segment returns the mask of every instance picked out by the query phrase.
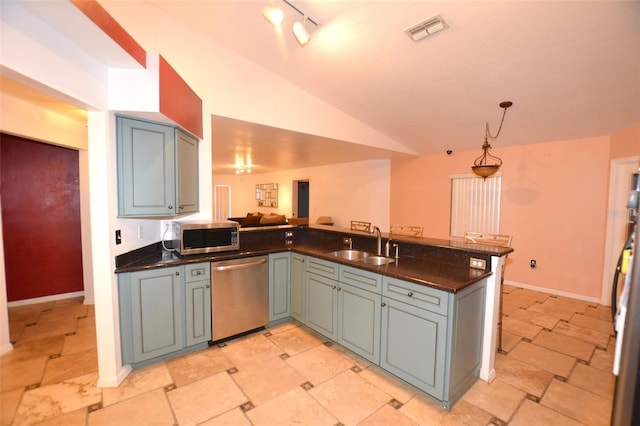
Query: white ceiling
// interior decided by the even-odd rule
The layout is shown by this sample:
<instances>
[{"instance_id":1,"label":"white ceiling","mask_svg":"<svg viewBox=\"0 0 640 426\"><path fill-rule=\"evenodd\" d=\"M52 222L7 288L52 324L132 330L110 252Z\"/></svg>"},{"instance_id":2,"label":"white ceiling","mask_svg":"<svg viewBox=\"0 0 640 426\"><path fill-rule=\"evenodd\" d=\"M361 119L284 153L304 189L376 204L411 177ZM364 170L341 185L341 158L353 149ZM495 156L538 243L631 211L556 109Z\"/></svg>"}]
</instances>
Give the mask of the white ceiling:
<instances>
[{"instance_id":1,"label":"white ceiling","mask_svg":"<svg viewBox=\"0 0 640 426\"><path fill-rule=\"evenodd\" d=\"M498 105L503 100L513 101L499 139L491 143L495 149L506 146L612 134L640 123L640 1L436 1L408 0L385 1L291 0L296 6L320 23L308 45L299 48L290 32L291 23L300 16L281 2L287 14L280 38L262 16L262 9L270 0L192 0L170 1L146 0L147 6L178 19L341 110L420 155L452 151L481 150L486 122L496 132L502 112ZM394 153L374 148L316 137L227 118L213 116L214 172L232 172L236 148L251 149L256 172L376 158L391 158ZM414 43L403 31L439 13L447 23L446 30ZM101 0L107 10L123 7L127 0Z\"/></svg>"}]
</instances>

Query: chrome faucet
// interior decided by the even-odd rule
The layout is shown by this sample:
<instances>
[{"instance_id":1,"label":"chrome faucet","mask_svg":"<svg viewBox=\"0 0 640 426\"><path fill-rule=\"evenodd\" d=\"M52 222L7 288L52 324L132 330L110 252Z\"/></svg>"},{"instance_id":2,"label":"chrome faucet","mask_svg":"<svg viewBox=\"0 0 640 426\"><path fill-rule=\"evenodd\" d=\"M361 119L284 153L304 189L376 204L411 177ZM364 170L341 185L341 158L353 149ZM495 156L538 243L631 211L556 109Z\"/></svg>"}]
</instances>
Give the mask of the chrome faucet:
<instances>
[{"instance_id":1,"label":"chrome faucet","mask_svg":"<svg viewBox=\"0 0 640 426\"><path fill-rule=\"evenodd\" d=\"M371 232L372 233L377 232L377 255L380 256L382 255L381 238L381 232L378 226L374 226Z\"/></svg>"}]
</instances>

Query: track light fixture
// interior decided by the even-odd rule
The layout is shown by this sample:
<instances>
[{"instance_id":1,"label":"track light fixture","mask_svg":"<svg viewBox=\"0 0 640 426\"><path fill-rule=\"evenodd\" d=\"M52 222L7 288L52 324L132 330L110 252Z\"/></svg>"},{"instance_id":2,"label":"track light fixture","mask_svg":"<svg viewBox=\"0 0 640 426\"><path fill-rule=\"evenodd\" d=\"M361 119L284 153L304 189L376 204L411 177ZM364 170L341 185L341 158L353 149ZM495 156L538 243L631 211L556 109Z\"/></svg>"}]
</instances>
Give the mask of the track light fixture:
<instances>
[{"instance_id":1,"label":"track light fixture","mask_svg":"<svg viewBox=\"0 0 640 426\"><path fill-rule=\"evenodd\" d=\"M493 141L499 136L506 113L507 109L514 104L510 101L504 101L498 105L503 109L503 113L499 128L495 136L490 133L488 121L485 126L485 138L482 147L482 154L474 160L474 164L472 167L473 172L484 179L496 173L502 164L502 160L499 158L489 153L489 149L492 149L487 139L491 138Z\"/></svg>"},{"instance_id":2,"label":"track light fixture","mask_svg":"<svg viewBox=\"0 0 640 426\"><path fill-rule=\"evenodd\" d=\"M287 5L296 12L301 15L303 21L296 21L293 25L292 29L295 37L300 46L306 45L311 38L307 22L309 22L317 27L319 23L313 19L296 7L288 0L282 0L282 3ZM284 19L284 13L282 9L272 3L273 4L266 5L263 9L263 15L265 19L275 27L279 27L282 23Z\"/></svg>"}]
</instances>

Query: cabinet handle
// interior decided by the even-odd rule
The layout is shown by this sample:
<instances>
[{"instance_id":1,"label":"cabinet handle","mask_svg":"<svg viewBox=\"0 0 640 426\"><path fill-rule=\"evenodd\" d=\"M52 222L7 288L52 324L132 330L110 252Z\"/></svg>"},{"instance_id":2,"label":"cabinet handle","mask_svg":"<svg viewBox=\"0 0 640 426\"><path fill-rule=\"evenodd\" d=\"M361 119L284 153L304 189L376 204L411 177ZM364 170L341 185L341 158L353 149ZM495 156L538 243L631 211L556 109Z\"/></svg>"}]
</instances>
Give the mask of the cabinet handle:
<instances>
[{"instance_id":1,"label":"cabinet handle","mask_svg":"<svg viewBox=\"0 0 640 426\"><path fill-rule=\"evenodd\" d=\"M386 303L382 302L381 305L381 307L385 307L386 305Z\"/></svg>"},{"instance_id":2,"label":"cabinet handle","mask_svg":"<svg viewBox=\"0 0 640 426\"><path fill-rule=\"evenodd\" d=\"M175 272L175 275L178 276L180 275L180 272Z\"/></svg>"},{"instance_id":3,"label":"cabinet handle","mask_svg":"<svg viewBox=\"0 0 640 426\"><path fill-rule=\"evenodd\" d=\"M334 289L334 290L338 287L334 285L333 287L332 285L332 289Z\"/></svg>"},{"instance_id":4,"label":"cabinet handle","mask_svg":"<svg viewBox=\"0 0 640 426\"><path fill-rule=\"evenodd\" d=\"M207 283L206 288L210 288L210 284L209 286Z\"/></svg>"},{"instance_id":5,"label":"cabinet handle","mask_svg":"<svg viewBox=\"0 0 640 426\"><path fill-rule=\"evenodd\" d=\"M341 288L339 287L338 286L337 291L341 291Z\"/></svg>"},{"instance_id":6,"label":"cabinet handle","mask_svg":"<svg viewBox=\"0 0 640 426\"><path fill-rule=\"evenodd\" d=\"M173 208L172 204L171 206L170 204L168 207L169 210L172 210Z\"/></svg>"},{"instance_id":7,"label":"cabinet handle","mask_svg":"<svg viewBox=\"0 0 640 426\"><path fill-rule=\"evenodd\" d=\"M408 295L408 297L412 297L413 296L413 292L409 292Z\"/></svg>"},{"instance_id":8,"label":"cabinet handle","mask_svg":"<svg viewBox=\"0 0 640 426\"><path fill-rule=\"evenodd\" d=\"M184 205L180 205L179 208L181 210L185 209L184 208Z\"/></svg>"}]
</instances>

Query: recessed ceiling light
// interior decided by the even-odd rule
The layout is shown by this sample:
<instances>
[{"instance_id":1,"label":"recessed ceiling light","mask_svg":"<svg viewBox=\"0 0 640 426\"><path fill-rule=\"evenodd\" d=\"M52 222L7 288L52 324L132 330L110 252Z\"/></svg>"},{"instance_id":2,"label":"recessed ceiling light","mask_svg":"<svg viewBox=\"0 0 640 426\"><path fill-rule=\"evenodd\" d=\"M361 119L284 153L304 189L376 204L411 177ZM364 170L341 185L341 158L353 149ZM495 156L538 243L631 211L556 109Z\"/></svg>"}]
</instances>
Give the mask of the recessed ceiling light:
<instances>
[{"instance_id":1,"label":"recessed ceiling light","mask_svg":"<svg viewBox=\"0 0 640 426\"><path fill-rule=\"evenodd\" d=\"M409 28L404 31L413 41L418 41L426 37L434 34L446 28L446 24L440 15L436 15Z\"/></svg>"}]
</instances>

